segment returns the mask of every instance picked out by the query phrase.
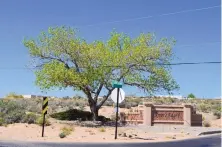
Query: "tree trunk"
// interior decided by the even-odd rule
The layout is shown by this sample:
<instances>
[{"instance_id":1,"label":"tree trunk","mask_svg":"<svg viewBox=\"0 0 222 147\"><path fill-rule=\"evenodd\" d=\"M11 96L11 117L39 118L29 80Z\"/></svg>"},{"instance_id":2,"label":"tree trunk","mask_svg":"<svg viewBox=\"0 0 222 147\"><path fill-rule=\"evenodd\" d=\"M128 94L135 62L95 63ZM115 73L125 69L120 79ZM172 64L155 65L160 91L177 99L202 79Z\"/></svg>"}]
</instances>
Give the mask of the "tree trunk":
<instances>
[{"instance_id":1,"label":"tree trunk","mask_svg":"<svg viewBox=\"0 0 222 147\"><path fill-rule=\"evenodd\" d=\"M94 109L93 112L91 109L93 116L93 121L98 121L98 109Z\"/></svg>"},{"instance_id":2,"label":"tree trunk","mask_svg":"<svg viewBox=\"0 0 222 147\"><path fill-rule=\"evenodd\" d=\"M93 121L98 121L98 110L100 109L97 109L96 104L92 104L91 106L90 104L90 108L92 115L93 113Z\"/></svg>"},{"instance_id":3,"label":"tree trunk","mask_svg":"<svg viewBox=\"0 0 222 147\"><path fill-rule=\"evenodd\" d=\"M98 112L99 108L98 110L97 105L95 101L88 99L90 100L88 100L91 112L93 116L93 121L98 121Z\"/></svg>"}]
</instances>

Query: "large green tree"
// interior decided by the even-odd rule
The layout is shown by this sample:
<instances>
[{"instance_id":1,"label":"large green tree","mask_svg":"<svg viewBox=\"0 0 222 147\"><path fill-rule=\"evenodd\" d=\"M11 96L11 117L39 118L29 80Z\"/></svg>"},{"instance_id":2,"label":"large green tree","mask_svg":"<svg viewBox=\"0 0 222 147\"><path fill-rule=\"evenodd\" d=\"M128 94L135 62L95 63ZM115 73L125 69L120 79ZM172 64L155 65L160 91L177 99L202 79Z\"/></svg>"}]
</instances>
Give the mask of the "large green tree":
<instances>
[{"instance_id":1,"label":"large green tree","mask_svg":"<svg viewBox=\"0 0 222 147\"><path fill-rule=\"evenodd\" d=\"M148 93L152 94L158 91L165 91L169 93L178 88L178 86L171 76L170 71L170 63L174 56L173 55L172 48L175 42L173 39L164 38L157 40L154 35L150 33L146 34L141 34L137 37L133 39L127 35L113 31L107 41L102 41L98 40L90 43L77 36L76 30L69 27L62 26L50 28L46 32L42 32L37 39L25 39L24 44L28 49L35 68L36 79L36 83L41 89L46 90L53 88L65 88L70 87L74 90L80 90L87 96L90 108L96 121L98 118L98 111L110 95L113 89L111 84L114 79L121 82L125 85L138 87ZM102 90L106 91L106 95L104 95L102 100L98 101L98 97Z\"/></svg>"}]
</instances>

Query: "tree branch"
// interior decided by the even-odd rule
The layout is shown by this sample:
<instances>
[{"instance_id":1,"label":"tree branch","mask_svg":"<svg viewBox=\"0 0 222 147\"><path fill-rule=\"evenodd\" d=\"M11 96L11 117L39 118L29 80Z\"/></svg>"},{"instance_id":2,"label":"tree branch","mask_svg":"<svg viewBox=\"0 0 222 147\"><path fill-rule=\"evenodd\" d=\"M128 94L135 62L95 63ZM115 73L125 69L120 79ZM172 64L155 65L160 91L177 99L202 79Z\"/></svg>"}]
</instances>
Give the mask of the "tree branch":
<instances>
[{"instance_id":1,"label":"tree branch","mask_svg":"<svg viewBox=\"0 0 222 147\"><path fill-rule=\"evenodd\" d=\"M95 98L94 99L96 103L99 95L99 94L101 91L104 85L103 83L100 83L100 85L97 91L96 90Z\"/></svg>"},{"instance_id":2,"label":"tree branch","mask_svg":"<svg viewBox=\"0 0 222 147\"><path fill-rule=\"evenodd\" d=\"M40 55L41 60L42 59L55 60L56 60L64 64L67 69L70 69L69 65L64 61L58 58L47 56Z\"/></svg>"},{"instance_id":3,"label":"tree branch","mask_svg":"<svg viewBox=\"0 0 222 147\"><path fill-rule=\"evenodd\" d=\"M145 85L138 83L133 83L125 82L124 80L124 84L131 86L136 86L143 89L147 89Z\"/></svg>"},{"instance_id":4,"label":"tree branch","mask_svg":"<svg viewBox=\"0 0 222 147\"><path fill-rule=\"evenodd\" d=\"M102 101L97 105L97 109L100 109L101 107L105 102L111 94L114 89L113 87L111 90L110 89L107 95L103 97Z\"/></svg>"}]
</instances>

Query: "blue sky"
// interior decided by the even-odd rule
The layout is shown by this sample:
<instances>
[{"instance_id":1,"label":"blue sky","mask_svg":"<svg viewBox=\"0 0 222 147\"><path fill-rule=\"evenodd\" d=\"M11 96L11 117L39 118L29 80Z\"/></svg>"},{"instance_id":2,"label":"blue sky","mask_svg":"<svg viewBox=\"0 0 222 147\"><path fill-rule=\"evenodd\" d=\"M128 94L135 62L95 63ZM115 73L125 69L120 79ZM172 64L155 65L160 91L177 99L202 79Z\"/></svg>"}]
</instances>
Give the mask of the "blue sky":
<instances>
[{"instance_id":1,"label":"blue sky","mask_svg":"<svg viewBox=\"0 0 222 147\"><path fill-rule=\"evenodd\" d=\"M34 85L35 77L33 73L26 69L22 69L29 63L29 56L27 50L22 43L23 37L37 37L41 30L45 30L51 26L65 25L75 27L79 26L80 35L88 41L92 41L98 39L106 40L114 27L117 31L126 33L135 38L140 33L154 32L159 37L174 37L177 41L174 51L177 57L176 62L191 62L214 61L221 61L220 36L220 13L220 7L198 11L170 15L158 16L161 14L221 5L219 0L170 0L166 1L162 0L114 0L110 1L100 0L43 0L34 1L26 0L21 0L17 3L13 0L2 0L0 3L0 48L0 98L10 92L15 92L21 94L41 94L39 88ZM174 94L186 96L189 93L194 93L197 97L212 98L221 96L221 75L220 64L211 64L209 65L194 65L172 66L172 74L180 86L180 90ZM46 95L65 96L71 96L77 93L68 89L61 91L50 91ZM140 19L132 21L125 21L117 23L100 24L100 23L148 16L155 16L148 19ZM131 94L144 95L136 88L131 88L125 87L126 94ZM92 24L98 25L87 26Z\"/></svg>"}]
</instances>

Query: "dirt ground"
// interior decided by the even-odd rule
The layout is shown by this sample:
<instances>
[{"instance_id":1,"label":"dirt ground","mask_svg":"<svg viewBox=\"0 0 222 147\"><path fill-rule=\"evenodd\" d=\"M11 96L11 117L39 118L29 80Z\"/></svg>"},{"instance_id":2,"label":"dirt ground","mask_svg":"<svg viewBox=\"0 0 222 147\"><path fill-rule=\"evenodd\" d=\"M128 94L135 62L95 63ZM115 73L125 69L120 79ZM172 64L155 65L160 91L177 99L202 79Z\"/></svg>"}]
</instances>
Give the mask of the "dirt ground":
<instances>
[{"instance_id":1,"label":"dirt ground","mask_svg":"<svg viewBox=\"0 0 222 147\"><path fill-rule=\"evenodd\" d=\"M49 126L45 127L45 136L41 138L42 127L34 124L22 124L20 123L8 125L7 127L1 126L0 129L0 140L8 140L17 141L15 140L24 141L38 141L61 142L114 142L112 141L119 142L143 142L168 141L178 139L176 140L198 137L191 133L183 131L174 131L174 129L170 129L164 132L164 127L156 127L156 129L151 129L154 131L146 130L142 129L137 126L133 128L125 127L118 127L118 139L114 141L114 137L115 127L104 127L102 132L100 128L90 128L64 124L56 123L56 121L50 121L53 123ZM205 118L209 120L211 124L211 127L213 127L221 129L221 119L217 119L209 114L203 114ZM113 107L105 107L100 108L99 114L108 117L110 117L115 111ZM60 138L59 135L61 132L61 128L66 127L73 127L71 134L64 138ZM126 109L120 109L120 113L126 111ZM85 108L86 111L90 108Z\"/></svg>"},{"instance_id":2,"label":"dirt ground","mask_svg":"<svg viewBox=\"0 0 222 147\"><path fill-rule=\"evenodd\" d=\"M17 123L19 124L13 124L9 125L6 127L0 127L0 140L24 141L38 141L61 142L113 142L111 141L120 142L139 142L150 141L148 142L155 141L165 141L175 139L184 139L194 137L196 136L193 136L181 133L171 133L173 132L159 134L155 134L135 129L129 128L118 128L118 140L114 140L114 136L115 128L113 127L106 127L104 128L105 132L101 132L101 128L91 128L75 126L71 126L73 128L73 132L65 138L60 138L59 135L60 131L61 133L61 128L65 126L70 127L70 125L60 124L54 123L50 126L45 127L45 133L44 137L41 137L41 133L42 129L41 126L40 126L33 124L23 124ZM122 136L125 132L126 136ZM119 135L120 133L121 135L120 137Z\"/></svg>"}]
</instances>

